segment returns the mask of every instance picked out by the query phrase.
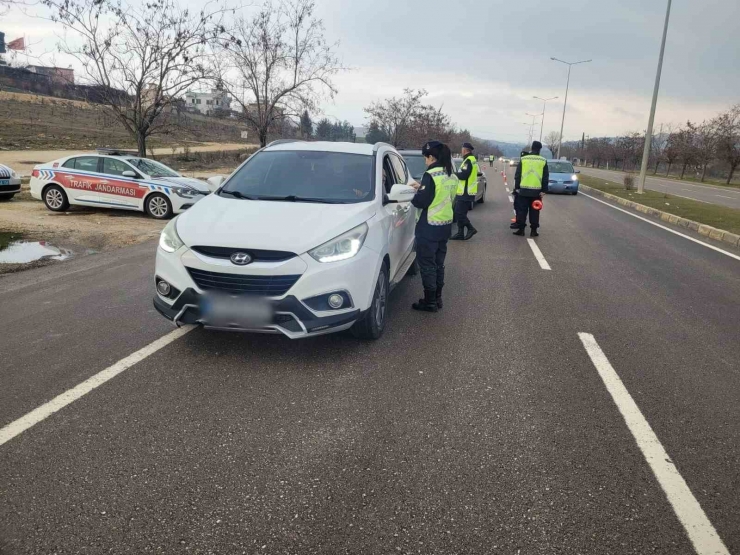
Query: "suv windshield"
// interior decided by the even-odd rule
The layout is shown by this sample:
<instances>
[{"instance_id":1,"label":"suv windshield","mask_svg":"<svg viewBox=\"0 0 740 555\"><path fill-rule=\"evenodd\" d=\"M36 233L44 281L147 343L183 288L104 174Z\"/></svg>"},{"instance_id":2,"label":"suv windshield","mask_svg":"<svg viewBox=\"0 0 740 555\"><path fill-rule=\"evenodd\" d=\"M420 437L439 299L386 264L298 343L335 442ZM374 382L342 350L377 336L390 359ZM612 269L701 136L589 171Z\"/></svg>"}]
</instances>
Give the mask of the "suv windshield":
<instances>
[{"instance_id":1,"label":"suv windshield","mask_svg":"<svg viewBox=\"0 0 740 555\"><path fill-rule=\"evenodd\" d=\"M573 173L574 171L572 164L570 162L560 161L552 161L548 162L548 172L555 173Z\"/></svg>"},{"instance_id":2,"label":"suv windshield","mask_svg":"<svg viewBox=\"0 0 740 555\"><path fill-rule=\"evenodd\" d=\"M404 159L405 160L409 171L412 177L417 181L421 179L423 175L426 170L426 165L424 157L420 154L409 154L407 155L403 155Z\"/></svg>"},{"instance_id":3,"label":"suv windshield","mask_svg":"<svg viewBox=\"0 0 740 555\"><path fill-rule=\"evenodd\" d=\"M180 177L178 174L168 167L158 162L152 160L141 158L126 158L126 161L130 163L144 173L154 178L167 177Z\"/></svg>"},{"instance_id":4,"label":"suv windshield","mask_svg":"<svg viewBox=\"0 0 740 555\"><path fill-rule=\"evenodd\" d=\"M254 200L282 200L298 202L305 201L336 203L358 203L374 199L372 156L337 152L307 151L263 151L254 155L230 180L220 194L238 198L243 197Z\"/></svg>"}]
</instances>

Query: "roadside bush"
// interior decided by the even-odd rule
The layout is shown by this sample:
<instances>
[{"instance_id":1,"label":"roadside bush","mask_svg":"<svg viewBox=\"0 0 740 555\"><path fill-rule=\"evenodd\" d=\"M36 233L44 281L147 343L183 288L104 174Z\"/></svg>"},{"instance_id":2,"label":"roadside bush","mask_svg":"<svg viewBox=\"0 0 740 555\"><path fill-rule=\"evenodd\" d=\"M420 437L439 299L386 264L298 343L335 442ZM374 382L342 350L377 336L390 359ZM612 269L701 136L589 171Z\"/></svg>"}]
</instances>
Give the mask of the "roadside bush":
<instances>
[{"instance_id":1,"label":"roadside bush","mask_svg":"<svg viewBox=\"0 0 740 555\"><path fill-rule=\"evenodd\" d=\"M628 174L624 176L624 182L625 190L630 191L634 190L635 180L634 175L630 174Z\"/></svg>"}]
</instances>

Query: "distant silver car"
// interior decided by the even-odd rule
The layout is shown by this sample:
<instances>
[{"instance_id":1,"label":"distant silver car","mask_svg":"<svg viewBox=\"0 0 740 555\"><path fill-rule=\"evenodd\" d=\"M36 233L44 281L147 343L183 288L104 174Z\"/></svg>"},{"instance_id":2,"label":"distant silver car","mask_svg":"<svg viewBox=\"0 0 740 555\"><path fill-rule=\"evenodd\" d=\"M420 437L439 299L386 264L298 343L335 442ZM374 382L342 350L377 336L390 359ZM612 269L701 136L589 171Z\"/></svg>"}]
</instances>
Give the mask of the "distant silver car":
<instances>
[{"instance_id":1,"label":"distant silver car","mask_svg":"<svg viewBox=\"0 0 740 555\"><path fill-rule=\"evenodd\" d=\"M0 164L0 201L4 201L12 199L14 195L21 191L21 178L19 174L7 166Z\"/></svg>"},{"instance_id":2,"label":"distant silver car","mask_svg":"<svg viewBox=\"0 0 740 555\"><path fill-rule=\"evenodd\" d=\"M511 158L509 161L509 165L510 167L514 167L518 165L520 161L520 158L516 157L518 158Z\"/></svg>"}]
</instances>

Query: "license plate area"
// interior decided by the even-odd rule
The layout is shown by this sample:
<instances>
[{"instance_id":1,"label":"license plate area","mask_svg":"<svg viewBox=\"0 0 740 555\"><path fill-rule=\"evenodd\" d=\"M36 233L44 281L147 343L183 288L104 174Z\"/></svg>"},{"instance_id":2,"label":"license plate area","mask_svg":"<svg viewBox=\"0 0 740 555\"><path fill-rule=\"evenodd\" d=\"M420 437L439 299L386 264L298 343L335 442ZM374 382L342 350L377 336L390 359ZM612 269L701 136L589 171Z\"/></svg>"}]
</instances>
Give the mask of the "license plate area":
<instances>
[{"instance_id":1,"label":"license plate area","mask_svg":"<svg viewBox=\"0 0 740 555\"><path fill-rule=\"evenodd\" d=\"M8 179L0 179L0 185L10 185L10 180Z\"/></svg>"},{"instance_id":2,"label":"license plate area","mask_svg":"<svg viewBox=\"0 0 740 555\"><path fill-rule=\"evenodd\" d=\"M264 298L248 295L233 295L221 293L208 292L201 296L200 303L201 318L204 324L215 327L253 329L265 328L274 322L274 309L272 304Z\"/></svg>"}]
</instances>

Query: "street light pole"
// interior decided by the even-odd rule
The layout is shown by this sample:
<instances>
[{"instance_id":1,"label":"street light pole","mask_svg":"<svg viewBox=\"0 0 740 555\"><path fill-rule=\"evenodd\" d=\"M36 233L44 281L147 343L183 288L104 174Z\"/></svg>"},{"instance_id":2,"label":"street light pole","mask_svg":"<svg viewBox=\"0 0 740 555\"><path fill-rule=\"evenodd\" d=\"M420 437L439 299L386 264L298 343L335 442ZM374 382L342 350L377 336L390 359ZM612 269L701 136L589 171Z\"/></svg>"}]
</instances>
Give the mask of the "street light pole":
<instances>
[{"instance_id":1,"label":"street light pole","mask_svg":"<svg viewBox=\"0 0 740 555\"><path fill-rule=\"evenodd\" d=\"M656 108L664 55L671 5L672 0L668 0L662 39L657 70L647 131L646 133L645 142L640 174L638 182L637 194L643 194L650 152L654 119Z\"/></svg>"},{"instance_id":2,"label":"street light pole","mask_svg":"<svg viewBox=\"0 0 740 555\"><path fill-rule=\"evenodd\" d=\"M564 102L563 114L561 124L560 136L558 146L558 150L556 158L559 159L561 150L563 135L564 125L564 121L566 110L568 93L569 89L569 81L571 69L573 65L577 65L583 63L587 63L592 61L592 59L575 62L569 62L558 59L554 57L551 57L551 60L560 62L565 64L569 66L568 73L566 88L566 92Z\"/></svg>"},{"instance_id":3,"label":"street light pole","mask_svg":"<svg viewBox=\"0 0 740 555\"><path fill-rule=\"evenodd\" d=\"M546 102L550 100L558 99L559 97L558 96L546 99L537 96L533 96L534 99L538 99L543 101L543 108L541 126L540 138L540 142L542 141L544 122L544 117L546 109Z\"/></svg>"},{"instance_id":4,"label":"street light pole","mask_svg":"<svg viewBox=\"0 0 740 555\"><path fill-rule=\"evenodd\" d=\"M535 123L535 119L541 115L542 114L533 114L527 113L524 115L531 116L532 118L532 123L528 125L530 125L529 141L529 145L528 146L532 144L533 138L533 131Z\"/></svg>"}]
</instances>

